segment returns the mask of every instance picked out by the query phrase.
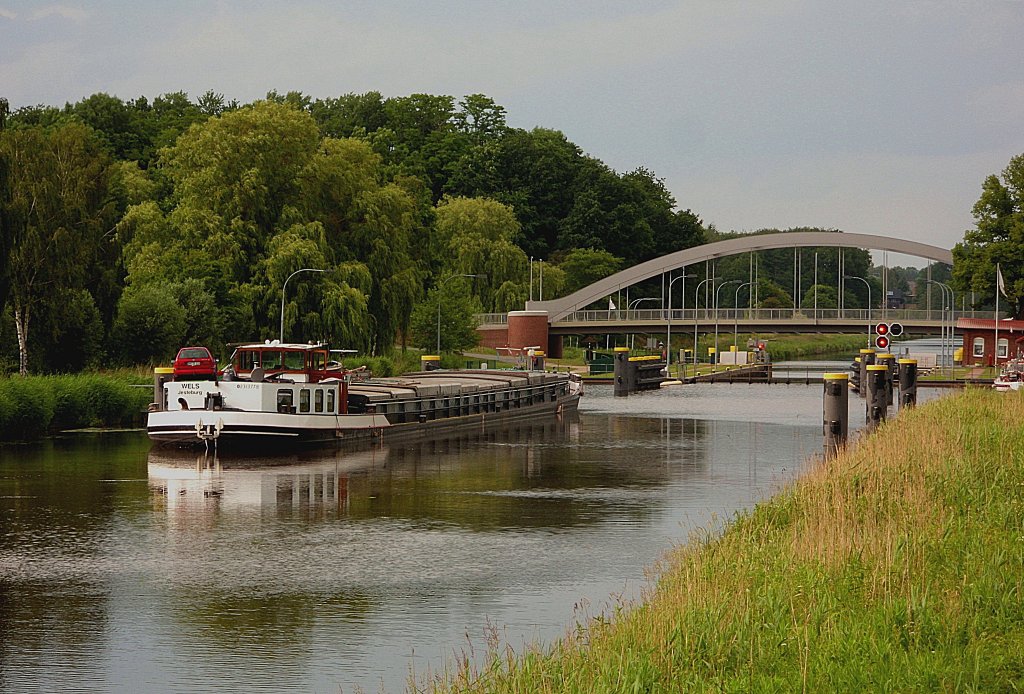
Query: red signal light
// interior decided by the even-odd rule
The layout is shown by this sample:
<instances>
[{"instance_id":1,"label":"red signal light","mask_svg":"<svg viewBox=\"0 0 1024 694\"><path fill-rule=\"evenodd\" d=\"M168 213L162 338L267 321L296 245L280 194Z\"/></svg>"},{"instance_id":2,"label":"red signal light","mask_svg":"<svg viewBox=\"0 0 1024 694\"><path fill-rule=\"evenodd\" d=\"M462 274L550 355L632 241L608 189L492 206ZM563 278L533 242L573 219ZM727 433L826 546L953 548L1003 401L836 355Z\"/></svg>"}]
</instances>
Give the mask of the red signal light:
<instances>
[{"instance_id":1,"label":"red signal light","mask_svg":"<svg viewBox=\"0 0 1024 694\"><path fill-rule=\"evenodd\" d=\"M883 334L881 334L875 338L875 346L879 349L887 349L890 342L888 337Z\"/></svg>"},{"instance_id":2,"label":"red signal light","mask_svg":"<svg viewBox=\"0 0 1024 694\"><path fill-rule=\"evenodd\" d=\"M875 333L880 336L887 335L890 331L890 326L885 323L878 323L875 327Z\"/></svg>"}]
</instances>

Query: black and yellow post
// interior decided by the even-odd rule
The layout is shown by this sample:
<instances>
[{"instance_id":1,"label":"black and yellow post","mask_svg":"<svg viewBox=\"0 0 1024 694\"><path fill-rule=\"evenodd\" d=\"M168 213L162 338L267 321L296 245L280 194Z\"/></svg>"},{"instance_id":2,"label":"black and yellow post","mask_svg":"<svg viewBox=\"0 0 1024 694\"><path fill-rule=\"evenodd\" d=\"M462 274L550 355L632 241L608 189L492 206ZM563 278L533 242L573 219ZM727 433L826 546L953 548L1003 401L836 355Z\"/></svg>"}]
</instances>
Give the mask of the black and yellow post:
<instances>
[{"instance_id":1,"label":"black and yellow post","mask_svg":"<svg viewBox=\"0 0 1024 694\"><path fill-rule=\"evenodd\" d=\"M898 363L899 383L899 404L900 408L916 406L917 396L917 386L918 368L916 359L899 359Z\"/></svg>"},{"instance_id":2,"label":"black and yellow post","mask_svg":"<svg viewBox=\"0 0 1024 694\"><path fill-rule=\"evenodd\" d=\"M866 398L868 392L866 367L875 362L875 350L870 348L860 349L860 373L859 394L861 398Z\"/></svg>"},{"instance_id":3,"label":"black and yellow post","mask_svg":"<svg viewBox=\"0 0 1024 694\"><path fill-rule=\"evenodd\" d=\"M824 453L826 458L832 458L846 444L848 436L848 388L849 375L845 373L824 373L823 378L824 387L823 402L823 421Z\"/></svg>"},{"instance_id":4,"label":"black and yellow post","mask_svg":"<svg viewBox=\"0 0 1024 694\"><path fill-rule=\"evenodd\" d=\"M869 430L873 429L886 420L887 414L887 400L885 391L888 368L885 364L869 364L867 368L867 379L868 391L866 403L866 424Z\"/></svg>"}]
</instances>

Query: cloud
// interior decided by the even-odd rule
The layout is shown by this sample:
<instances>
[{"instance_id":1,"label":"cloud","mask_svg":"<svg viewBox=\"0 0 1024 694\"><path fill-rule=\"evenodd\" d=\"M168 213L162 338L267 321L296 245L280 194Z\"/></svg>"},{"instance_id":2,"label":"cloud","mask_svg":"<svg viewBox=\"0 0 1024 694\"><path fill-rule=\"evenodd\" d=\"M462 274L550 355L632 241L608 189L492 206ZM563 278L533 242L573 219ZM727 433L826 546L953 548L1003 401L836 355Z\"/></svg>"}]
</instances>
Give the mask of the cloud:
<instances>
[{"instance_id":1,"label":"cloud","mask_svg":"<svg viewBox=\"0 0 1024 694\"><path fill-rule=\"evenodd\" d=\"M87 12L80 8L63 5L51 5L35 10L30 16L30 20L40 20L52 17L57 17L71 21L78 22L86 20L89 16Z\"/></svg>"},{"instance_id":2,"label":"cloud","mask_svg":"<svg viewBox=\"0 0 1024 694\"><path fill-rule=\"evenodd\" d=\"M0 8L0 18L11 20L17 20L17 14L10 10L4 8Z\"/></svg>"}]
</instances>

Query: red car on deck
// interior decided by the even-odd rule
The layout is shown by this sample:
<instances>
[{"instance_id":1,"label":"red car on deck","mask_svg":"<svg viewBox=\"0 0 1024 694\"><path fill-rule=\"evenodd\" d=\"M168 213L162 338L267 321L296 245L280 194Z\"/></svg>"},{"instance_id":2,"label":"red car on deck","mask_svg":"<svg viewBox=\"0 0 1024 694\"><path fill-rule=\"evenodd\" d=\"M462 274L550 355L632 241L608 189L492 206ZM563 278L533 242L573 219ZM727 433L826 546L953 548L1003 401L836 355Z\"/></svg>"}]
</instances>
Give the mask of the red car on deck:
<instances>
[{"instance_id":1,"label":"red car on deck","mask_svg":"<svg viewBox=\"0 0 1024 694\"><path fill-rule=\"evenodd\" d=\"M209 350L205 347L199 346L185 347L180 349L174 361L174 380L178 381L187 380L216 380L217 374L217 365Z\"/></svg>"}]
</instances>

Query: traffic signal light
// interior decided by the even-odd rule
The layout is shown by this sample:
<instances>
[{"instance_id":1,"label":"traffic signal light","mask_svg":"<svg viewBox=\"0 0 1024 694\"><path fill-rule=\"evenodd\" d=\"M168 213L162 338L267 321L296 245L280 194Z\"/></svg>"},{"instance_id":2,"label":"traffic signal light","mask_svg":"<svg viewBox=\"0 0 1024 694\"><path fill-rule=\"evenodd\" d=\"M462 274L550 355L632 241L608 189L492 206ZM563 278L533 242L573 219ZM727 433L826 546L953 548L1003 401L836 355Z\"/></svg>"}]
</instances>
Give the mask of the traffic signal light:
<instances>
[{"instance_id":1,"label":"traffic signal light","mask_svg":"<svg viewBox=\"0 0 1024 694\"><path fill-rule=\"evenodd\" d=\"M894 322L889 325L889 329L888 334L892 337L898 337L902 335L904 330L902 324L898 322Z\"/></svg>"},{"instance_id":2,"label":"traffic signal light","mask_svg":"<svg viewBox=\"0 0 1024 694\"><path fill-rule=\"evenodd\" d=\"M881 349L888 349L890 342L891 326L886 323L878 323L875 327L875 335L876 333L875 344L876 348ZM900 332L902 332L902 326L900 326Z\"/></svg>"}]
</instances>

